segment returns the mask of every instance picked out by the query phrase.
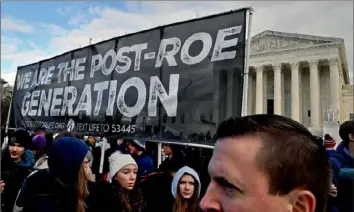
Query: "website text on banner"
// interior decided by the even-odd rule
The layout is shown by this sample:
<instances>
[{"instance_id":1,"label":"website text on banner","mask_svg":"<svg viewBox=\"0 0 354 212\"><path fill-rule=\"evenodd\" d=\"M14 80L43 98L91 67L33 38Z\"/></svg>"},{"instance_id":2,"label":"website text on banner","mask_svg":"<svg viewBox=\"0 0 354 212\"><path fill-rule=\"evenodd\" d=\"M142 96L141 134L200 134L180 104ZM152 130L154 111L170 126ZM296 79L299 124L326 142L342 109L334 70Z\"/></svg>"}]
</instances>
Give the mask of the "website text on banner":
<instances>
[{"instance_id":1,"label":"website text on banner","mask_svg":"<svg viewBox=\"0 0 354 212\"><path fill-rule=\"evenodd\" d=\"M18 68L12 104L12 110L9 127L24 127L30 130L43 126L48 131L57 132L65 130L74 132L116 134L147 138L161 138L173 140L182 140L193 135L208 134L208 140L215 132L217 122L229 116L241 116L243 77L245 51L246 9L221 14L160 27L116 38L65 53L56 57Z\"/></svg>"}]
</instances>

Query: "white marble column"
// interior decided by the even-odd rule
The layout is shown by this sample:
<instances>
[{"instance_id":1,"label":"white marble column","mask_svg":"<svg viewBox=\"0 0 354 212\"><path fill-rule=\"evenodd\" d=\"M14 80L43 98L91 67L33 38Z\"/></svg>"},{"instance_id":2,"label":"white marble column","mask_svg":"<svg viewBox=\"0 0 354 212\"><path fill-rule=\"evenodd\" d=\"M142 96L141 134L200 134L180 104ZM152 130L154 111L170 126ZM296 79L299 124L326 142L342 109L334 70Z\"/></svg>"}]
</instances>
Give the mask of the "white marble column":
<instances>
[{"instance_id":1,"label":"white marble column","mask_svg":"<svg viewBox=\"0 0 354 212\"><path fill-rule=\"evenodd\" d=\"M282 115L283 113L283 102L284 100L283 93L282 89L284 88L283 83L282 76L282 72L281 67L282 69L282 64L278 63L280 64L275 64L273 65L274 71L274 114Z\"/></svg>"},{"instance_id":2,"label":"white marble column","mask_svg":"<svg viewBox=\"0 0 354 212\"><path fill-rule=\"evenodd\" d=\"M268 74L266 70L264 68L263 73L263 113L266 114L267 114L268 106L267 102L268 98Z\"/></svg>"},{"instance_id":3,"label":"white marble column","mask_svg":"<svg viewBox=\"0 0 354 212\"><path fill-rule=\"evenodd\" d=\"M340 110L341 94L340 72L339 66L340 68L340 62L339 58L331 58L330 60L329 58L330 76L330 89L331 93L330 94L331 100L331 104L333 109L338 110L338 115L340 114ZM335 117L338 118L339 120L339 117Z\"/></svg>"},{"instance_id":4,"label":"white marble column","mask_svg":"<svg viewBox=\"0 0 354 212\"><path fill-rule=\"evenodd\" d=\"M320 82L318 65L320 61L316 60L311 60L310 62L309 60L310 72L310 98L311 118L311 125L312 132L316 134L316 131L319 135L321 133L317 132L321 129L320 112L321 114L320 103L320 86L319 82Z\"/></svg>"},{"instance_id":5,"label":"white marble column","mask_svg":"<svg viewBox=\"0 0 354 212\"><path fill-rule=\"evenodd\" d=\"M255 95L254 92L253 83L254 85L253 81L253 77L249 69L248 80L249 80L248 85L248 102L247 115L252 115L254 113L253 108L253 95Z\"/></svg>"},{"instance_id":6,"label":"white marble column","mask_svg":"<svg viewBox=\"0 0 354 212\"><path fill-rule=\"evenodd\" d=\"M256 67L256 114L263 114L264 104L264 75L264 68L263 66L260 66Z\"/></svg>"},{"instance_id":7,"label":"white marble column","mask_svg":"<svg viewBox=\"0 0 354 212\"><path fill-rule=\"evenodd\" d=\"M301 122L300 113L300 70L299 72L300 65L299 67L300 63L298 62L292 62L294 63L290 63L291 73L291 115L292 119L296 121Z\"/></svg>"}]
</instances>

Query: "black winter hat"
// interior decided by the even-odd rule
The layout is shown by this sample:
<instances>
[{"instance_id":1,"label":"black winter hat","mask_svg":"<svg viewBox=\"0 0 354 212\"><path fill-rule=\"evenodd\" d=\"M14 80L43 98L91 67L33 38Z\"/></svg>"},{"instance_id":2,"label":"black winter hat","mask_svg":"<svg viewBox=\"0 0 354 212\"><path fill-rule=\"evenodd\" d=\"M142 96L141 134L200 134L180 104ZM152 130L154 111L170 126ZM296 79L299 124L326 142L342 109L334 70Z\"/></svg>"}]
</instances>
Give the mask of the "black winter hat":
<instances>
[{"instance_id":1,"label":"black winter hat","mask_svg":"<svg viewBox=\"0 0 354 212\"><path fill-rule=\"evenodd\" d=\"M18 128L12 133L9 139L9 144L18 144L24 147L24 148L28 148L30 146L31 142L31 137L29 133L29 132L22 128Z\"/></svg>"}]
</instances>

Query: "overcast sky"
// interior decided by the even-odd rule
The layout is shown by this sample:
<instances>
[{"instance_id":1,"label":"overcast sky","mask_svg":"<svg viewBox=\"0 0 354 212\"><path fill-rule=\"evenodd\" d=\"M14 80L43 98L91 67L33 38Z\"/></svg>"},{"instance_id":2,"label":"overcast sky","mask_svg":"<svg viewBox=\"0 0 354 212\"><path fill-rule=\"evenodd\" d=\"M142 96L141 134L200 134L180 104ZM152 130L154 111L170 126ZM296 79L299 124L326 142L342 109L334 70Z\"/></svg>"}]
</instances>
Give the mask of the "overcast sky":
<instances>
[{"instance_id":1,"label":"overcast sky","mask_svg":"<svg viewBox=\"0 0 354 212\"><path fill-rule=\"evenodd\" d=\"M84 2L21 2L2 2L1 35L1 77L13 84L17 66L36 62L88 44L90 36L93 43L124 34L188 19L195 18L197 14L203 16L251 5L255 9L252 28L252 36L265 30L271 30L296 33L344 38L349 70L353 79L353 1L314 2L302 1L287 2L283 1L263 2L242 1L214 2Z\"/></svg>"}]
</instances>

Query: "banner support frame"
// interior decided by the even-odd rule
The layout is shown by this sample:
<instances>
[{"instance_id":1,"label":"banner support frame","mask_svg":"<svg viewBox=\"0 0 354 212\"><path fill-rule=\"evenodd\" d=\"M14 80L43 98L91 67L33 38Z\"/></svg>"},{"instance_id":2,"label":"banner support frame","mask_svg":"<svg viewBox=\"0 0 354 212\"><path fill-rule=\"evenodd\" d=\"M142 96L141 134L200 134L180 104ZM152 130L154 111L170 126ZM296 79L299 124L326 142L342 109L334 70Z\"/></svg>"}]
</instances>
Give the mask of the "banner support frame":
<instances>
[{"instance_id":1,"label":"banner support frame","mask_svg":"<svg viewBox=\"0 0 354 212\"><path fill-rule=\"evenodd\" d=\"M246 52L245 62L244 71L243 78L244 76L243 83L243 87L242 106L242 111L241 116L247 116L248 114L248 97L249 77L249 63L250 53L251 37L252 17L254 11L252 7L250 7L248 13L249 15L248 17L247 42L245 50Z\"/></svg>"}]
</instances>

